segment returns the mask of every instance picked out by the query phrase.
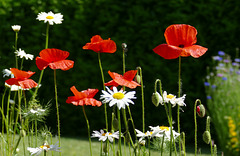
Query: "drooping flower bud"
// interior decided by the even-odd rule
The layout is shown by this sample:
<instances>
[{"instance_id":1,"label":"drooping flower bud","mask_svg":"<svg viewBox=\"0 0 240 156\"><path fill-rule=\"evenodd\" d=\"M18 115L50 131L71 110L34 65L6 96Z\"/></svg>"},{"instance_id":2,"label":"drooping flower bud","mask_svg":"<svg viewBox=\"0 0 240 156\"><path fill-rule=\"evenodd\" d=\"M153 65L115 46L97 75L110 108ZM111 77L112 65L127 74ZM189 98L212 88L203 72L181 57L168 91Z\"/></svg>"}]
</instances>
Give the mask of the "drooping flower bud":
<instances>
[{"instance_id":1,"label":"drooping flower bud","mask_svg":"<svg viewBox=\"0 0 240 156\"><path fill-rule=\"evenodd\" d=\"M197 110L196 111L199 117L204 117L206 113L204 105L200 104L201 105L197 106Z\"/></svg>"},{"instance_id":2,"label":"drooping flower bud","mask_svg":"<svg viewBox=\"0 0 240 156\"><path fill-rule=\"evenodd\" d=\"M122 47L124 52L127 52L128 51L127 44L126 43L122 43Z\"/></svg>"},{"instance_id":3,"label":"drooping flower bud","mask_svg":"<svg viewBox=\"0 0 240 156\"><path fill-rule=\"evenodd\" d=\"M158 92L156 92L152 94L152 102L157 108L159 104L160 102L162 105L163 101L163 100L161 96Z\"/></svg>"},{"instance_id":4,"label":"drooping flower bud","mask_svg":"<svg viewBox=\"0 0 240 156\"><path fill-rule=\"evenodd\" d=\"M116 118L114 114L112 115L114 115L113 119L112 124L114 131L117 131L119 127L119 123L117 118Z\"/></svg>"},{"instance_id":5,"label":"drooping flower bud","mask_svg":"<svg viewBox=\"0 0 240 156\"><path fill-rule=\"evenodd\" d=\"M207 144L209 144L211 140L211 135L209 131L205 131L203 134L203 141Z\"/></svg>"},{"instance_id":6,"label":"drooping flower bud","mask_svg":"<svg viewBox=\"0 0 240 156\"><path fill-rule=\"evenodd\" d=\"M135 80L138 84L141 84L141 76L137 74L136 73Z\"/></svg>"}]
</instances>

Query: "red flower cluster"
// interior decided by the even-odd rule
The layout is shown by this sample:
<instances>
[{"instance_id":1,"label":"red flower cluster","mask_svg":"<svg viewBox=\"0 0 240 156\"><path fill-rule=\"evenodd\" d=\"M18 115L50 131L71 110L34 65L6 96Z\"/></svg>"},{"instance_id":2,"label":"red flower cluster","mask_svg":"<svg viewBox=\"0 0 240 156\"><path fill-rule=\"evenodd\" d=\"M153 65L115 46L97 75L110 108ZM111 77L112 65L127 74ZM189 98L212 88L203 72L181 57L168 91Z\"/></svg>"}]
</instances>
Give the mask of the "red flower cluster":
<instances>
[{"instance_id":1,"label":"red flower cluster","mask_svg":"<svg viewBox=\"0 0 240 156\"><path fill-rule=\"evenodd\" d=\"M11 78L5 81L8 85L15 85L19 86L24 89L30 89L34 87L37 87L38 84L33 80L32 79L28 79L34 74L35 74L35 72L27 71L28 72L20 70L19 70L15 68L12 68L10 69L14 76L14 78Z\"/></svg>"},{"instance_id":2,"label":"red flower cluster","mask_svg":"<svg viewBox=\"0 0 240 156\"><path fill-rule=\"evenodd\" d=\"M106 53L112 53L116 52L116 43L112 40L110 40L110 37L108 40L104 40L98 35L96 35L91 38L91 43L87 43L84 47L83 45L83 49L92 50L95 52Z\"/></svg>"},{"instance_id":3,"label":"red flower cluster","mask_svg":"<svg viewBox=\"0 0 240 156\"><path fill-rule=\"evenodd\" d=\"M197 41L196 34L197 36L197 30L193 27L189 25L183 24L174 24L176 25L172 25L167 28L164 34L167 44L162 44L154 48L153 51L159 55L166 59L174 59L179 57L180 56L186 57L191 55L192 57L197 58L203 55L208 49L201 46L195 44Z\"/></svg>"},{"instance_id":4,"label":"red flower cluster","mask_svg":"<svg viewBox=\"0 0 240 156\"><path fill-rule=\"evenodd\" d=\"M141 85L134 81L133 80L137 72L137 70L129 70L131 71L127 71L123 76L117 73L112 72L108 71L109 74L113 80L109 81L110 82L105 83L105 86L114 86L116 87L120 85L121 86L125 86L132 89L136 88L137 86L141 86Z\"/></svg>"},{"instance_id":5,"label":"red flower cluster","mask_svg":"<svg viewBox=\"0 0 240 156\"><path fill-rule=\"evenodd\" d=\"M69 52L60 50L58 49L44 49L39 53L40 57L37 57L36 60L36 64L39 69L42 70L48 67L48 65L51 69L55 69L68 70L73 67L74 63L74 61L68 60L65 59L69 56Z\"/></svg>"},{"instance_id":6,"label":"red flower cluster","mask_svg":"<svg viewBox=\"0 0 240 156\"><path fill-rule=\"evenodd\" d=\"M98 106L98 107L102 105L103 104L99 101L93 98L96 94L98 91L98 89L92 89L84 90L80 92L77 90L75 86L73 86L69 89L73 92L74 96L70 96L66 101L66 103L72 103L72 104L77 106L80 105L80 106L87 105Z\"/></svg>"}]
</instances>

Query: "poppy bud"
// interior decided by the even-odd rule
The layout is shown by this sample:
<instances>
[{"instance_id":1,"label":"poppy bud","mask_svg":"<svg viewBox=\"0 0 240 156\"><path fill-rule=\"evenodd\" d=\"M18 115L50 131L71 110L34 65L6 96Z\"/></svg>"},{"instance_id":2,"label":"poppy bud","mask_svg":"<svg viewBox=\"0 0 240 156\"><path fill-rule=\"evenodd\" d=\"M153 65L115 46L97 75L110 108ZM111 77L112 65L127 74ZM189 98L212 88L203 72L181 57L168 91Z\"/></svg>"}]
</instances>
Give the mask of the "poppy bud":
<instances>
[{"instance_id":1,"label":"poppy bud","mask_svg":"<svg viewBox=\"0 0 240 156\"><path fill-rule=\"evenodd\" d=\"M204 117L205 115L206 114L204 105L200 104L201 105L197 106L197 110L196 111L199 117Z\"/></svg>"},{"instance_id":2,"label":"poppy bud","mask_svg":"<svg viewBox=\"0 0 240 156\"><path fill-rule=\"evenodd\" d=\"M135 77L135 81L140 84L141 82L141 76L137 74Z\"/></svg>"},{"instance_id":3,"label":"poppy bud","mask_svg":"<svg viewBox=\"0 0 240 156\"><path fill-rule=\"evenodd\" d=\"M211 140L211 135L209 131L205 131L203 134L203 141L207 144L209 144Z\"/></svg>"},{"instance_id":4,"label":"poppy bud","mask_svg":"<svg viewBox=\"0 0 240 156\"><path fill-rule=\"evenodd\" d=\"M161 96L158 92L156 92L152 94L152 102L157 108L160 102L161 104L163 101L162 97Z\"/></svg>"},{"instance_id":5,"label":"poppy bud","mask_svg":"<svg viewBox=\"0 0 240 156\"><path fill-rule=\"evenodd\" d=\"M127 46L127 44L126 43L122 43L122 47L124 52L127 52L128 51Z\"/></svg>"}]
</instances>

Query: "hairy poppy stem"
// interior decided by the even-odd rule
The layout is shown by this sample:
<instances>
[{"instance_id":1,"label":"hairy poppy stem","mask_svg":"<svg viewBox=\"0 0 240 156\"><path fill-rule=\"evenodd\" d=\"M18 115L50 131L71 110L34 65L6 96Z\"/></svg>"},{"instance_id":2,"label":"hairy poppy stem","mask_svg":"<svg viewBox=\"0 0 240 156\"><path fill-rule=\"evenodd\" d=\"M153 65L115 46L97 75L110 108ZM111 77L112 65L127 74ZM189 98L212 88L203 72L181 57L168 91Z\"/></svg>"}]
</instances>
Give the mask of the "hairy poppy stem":
<instances>
[{"instance_id":1,"label":"hairy poppy stem","mask_svg":"<svg viewBox=\"0 0 240 156\"><path fill-rule=\"evenodd\" d=\"M103 89L106 90L105 87L104 83L105 84L104 76L103 71L103 70L101 62L100 52L98 52L98 57L99 65L101 73L103 85ZM107 107L105 102L104 107L105 115L106 129L108 132L108 124L107 111Z\"/></svg>"},{"instance_id":2,"label":"hairy poppy stem","mask_svg":"<svg viewBox=\"0 0 240 156\"><path fill-rule=\"evenodd\" d=\"M59 143L59 147L61 147L60 132L60 124L59 111L58 100L57 89L56 74L56 69L54 69L54 82L55 86L54 84L55 88L55 99L56 105L57 117L57 121L58 133ZM61 152L58 153L61 155Z\"/></svg>"},{"instance_id":3,"label":"hairy poppy stem","mask_svg":"<svg viewBox=\"0 0 240 156\"><path fill-rule=\"evenodd\" d=\"M178 97L182 96L181 95L181 56L179 56L179 71L178 75L179 73L178 78ZM178 132L180 135L180 107L178 104L177 111L177 116L178 128ZM181 155L181 137L179 137L179 155Z\"/></svg>"},{"instance_id":4,"label":"hairy poppy stem","mask_svg":"<svg viewBox=\"0 0 240 156\"><path fill-rule=\"evenodd\" d=\"M120 115L120 111L121 110L117 109L118 118L119 124L119 143L118 141L119 149L119 156L122 156L121 145L121 122Z\"/></svg>"},{"instance_id":5,"label":"hairy poppy stem","mask_svg":"<svg viewBox=\"0 0 240 156\"><path fill-rule=\"evenodd\" d=\"M89 143L90 151L90 155L92 156L92 151L91 140L90 131L90 127L89 123L85 110L84 105L82 106L85 119L87 124L88 132Z\"/></svg>"},{"instance_id":6,"label":"hairy poppy stem","mask_svg":"<svg viewBox=\"0 0 240 156\"><path fill-rule=\"evenodd\" d=\"M201 105L201 102L198 98L195 102L194 109L194 116L195 130L195 156L197 155L197 125L196 112L197 103L199 102Z\"/></svg>"},{"instance_id":7,"label":"hairy poppy stem","mask_svg":"<svg viewBox=\"0 0 240 156\"><path fill-rule=\"evenodd\" d=\"M144 96L144 88L143 84L142 71L141 67L137 67L137 69L139 72L141 80L140 79L141 83L141 88L142 102L142 119L143 133L145 133L145 111Z\"/></svg>"}]
</instances>

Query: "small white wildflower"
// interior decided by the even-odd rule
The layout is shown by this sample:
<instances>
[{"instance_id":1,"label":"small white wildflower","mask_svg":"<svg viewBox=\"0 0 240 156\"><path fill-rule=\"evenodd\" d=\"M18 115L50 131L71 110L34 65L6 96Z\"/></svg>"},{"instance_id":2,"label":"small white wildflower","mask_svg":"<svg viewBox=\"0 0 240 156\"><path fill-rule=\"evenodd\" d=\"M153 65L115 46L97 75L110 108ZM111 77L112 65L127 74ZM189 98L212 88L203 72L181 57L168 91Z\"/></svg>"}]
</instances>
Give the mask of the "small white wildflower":
<instances>
[{"instance_id":1,"label":"small white wildflower","mask_svg":"<svg viewBox=\"0 0 240 156\"><path fill-rule=\"evenodd\" d=\"M40 155L44 150L47 151L52 151L61 152L59 149L61 148L57 145L58 143L58 142L54 145L50 145L50 146L46 144L43 145L39 147L34 148L28 147L27 149L31 154L31 156L35 155L36 156Z\"/></svg>"},{"instance_id":2,"label":"small white wildflower","mask_svg":"<svg viewBox=\"0 0 240 156\"><path fill-rule=\"evenodd\" d=\"M143 142L141 141L145 138L150 138L148 139L155 137L159 137L159 131L161 130L157 129L152 131L148 131L144 133L137 129L134 130L137 132L137 135L135 136L140 137L139 142Z\"/></svg>"},{"instance_id":3,"label":"small white wildflower","mask_svg":"<svg viewBox=\"0 0 240 156\"><path fill-rule=\"evenodd\" d=\"M11 26L13 30L13 31L18 32L20 31L21 27L20 25L15 25Z\"/></svg>"},{"instance_id":4,"label":"small white wildflower","mask_svg":"<svg viewBox=\"0 0 240 156\"><path fill-rule=\"evenodd\" d=\"M11 78L14 78L14 76L12 72L8 69L5 69L1 72L3 72L3 77L7 77L6 76L8 77L11 76Z\"/></svg>"},{"instance_id":5,"label":"small white wildflower","mask_svg":"<svg viewBox=\"0 0 240 156\"><path fill-rule=\"evenodd\" d=\"M18 49L15 53L17 57L18 55L21 59L22 58L24 57L27 61L28 59L33 60L34 56L35 55L27 54L26 54L24 50L19 49L19 51Z\"/></svg>"},{"instance_id":6,"label":"small white wildflower","mask_svg":"<svg viewBox=\"0 0 240 156\"><path fill-rule=\"evenodd\" d=\"M99 138L99 141L106 141L107 139L111 142L113 142L113 140L114 138L119 139L119 131L113 132L115 133L107 132L105 133L101 128L100 132L98 131L93 131L92 136L90 137L94 137Z\"/></svg>"},{"instance_id":7,"label":"small white wildflower","mask_svg":"<svg viewBox=\"0 0 240 156\"><path fill-rule=\"evenodd\" d=\"M63 20L63 15L59 13L54 14L51 10L50 12L46 13L47 12L43 12L39 13L36 19L40 21L44 21L44 23L48 23L47 22L51 25L55 24L53 23L57 24L61 24Z\"/></svg>"},{"instance_id":8,"label":"small white wildflower","mask_svg":"<svg viewBox=\"0 0 240 156\"><path fill-rule=\"evenodd\" d=\"M170 140L171 136L171 128L166 126L157 126L155 127L149 126L152 131L158 131L159 133L159 135L157 136L161 137L159 136L163 137L163 134L166 138L166 140ZM172 131L174 139L176 139L180 134L173 130Z\"/></svg>"},{"instance_id":9,"label":"small white wildflower","mask_svg":"<svg viewBox=\"0 0 240 156\"><path fill-rule=\"evenodd\" d=\"M106 86L107 91L102 90L102 94L103 93L100 97L100 99L103 99L102 103L108 103L109 101L109 106L111 107L116 104L120 111L121 108L125 109L126 104L128 107L129 105L129 103L134 104L134 102L130 99L136 99L135 94L137 92L133 91L127 92L122 90L118 91L116 87L113 87L113 91L111 90L107 87Z\"/></svg>"}]
</instances>

